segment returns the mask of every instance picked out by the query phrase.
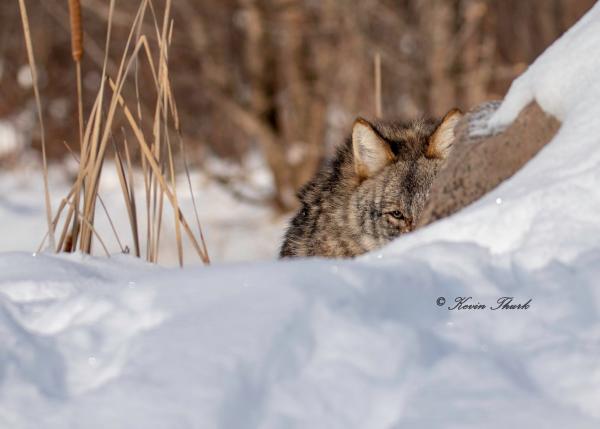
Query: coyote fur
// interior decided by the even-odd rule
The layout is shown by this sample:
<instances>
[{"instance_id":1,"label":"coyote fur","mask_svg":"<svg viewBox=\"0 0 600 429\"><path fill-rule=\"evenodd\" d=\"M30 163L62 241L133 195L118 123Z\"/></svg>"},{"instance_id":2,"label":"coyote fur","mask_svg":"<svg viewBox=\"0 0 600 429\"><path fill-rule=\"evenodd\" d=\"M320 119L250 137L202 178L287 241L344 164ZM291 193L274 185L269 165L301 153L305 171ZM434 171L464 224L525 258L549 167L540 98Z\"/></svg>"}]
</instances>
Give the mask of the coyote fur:
<instances>
[{"instance_id":1,"label":"coyote fur","mask_svg":"<svg viewBox=\"0 0 600 429\"><path fill-rule=\"evenodd\" d=\"M298 193L301 206L286 232L279 257L304 257L311 256L334 257L353 257L375 249L414 229L427 199L432 182L451 150L454 140L454 127L463 115L458 109L453 109L441 120L417 120L406 123L397 121L368 121L360 117L354 122L351 137L337 149L336 153Z\"/></svg>"}]
</instances>

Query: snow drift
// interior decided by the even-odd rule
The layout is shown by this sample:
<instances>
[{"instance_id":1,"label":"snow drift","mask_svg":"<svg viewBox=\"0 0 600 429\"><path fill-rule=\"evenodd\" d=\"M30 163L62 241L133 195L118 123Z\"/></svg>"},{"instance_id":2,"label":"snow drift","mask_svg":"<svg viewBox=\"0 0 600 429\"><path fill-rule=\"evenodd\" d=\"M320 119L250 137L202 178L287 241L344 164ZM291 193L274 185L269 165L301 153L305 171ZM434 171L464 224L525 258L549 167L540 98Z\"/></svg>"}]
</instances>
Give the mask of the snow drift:
<instances>
[{"instance_id":1,"label":"snow drift","mask_svg":"<svg viewBox=\"0 0 600 429\"><path fill-rule=\"evenodd\" d=\"M600 103L600 57L596 48L600 42L600 5L596 5L581 21L552 46L515 82L501 107L485 126L490 129L507 125L532 99L563 123L555 138L519 173L473 205L451 217L397 241L382 250L353 261L315 260L243 264L179 270L150 266L123 255L106 260L75 255L60 256L7 253L0 256L0 427L15 428L166 428L410 428L598 427L600 420L600 220ZM514 297L515 304L530 301L529 309L489 311L500 297ZM471 303L487 305L483 310L449 310L456 297L472 297Z\"/></svg>"}]
</instances>

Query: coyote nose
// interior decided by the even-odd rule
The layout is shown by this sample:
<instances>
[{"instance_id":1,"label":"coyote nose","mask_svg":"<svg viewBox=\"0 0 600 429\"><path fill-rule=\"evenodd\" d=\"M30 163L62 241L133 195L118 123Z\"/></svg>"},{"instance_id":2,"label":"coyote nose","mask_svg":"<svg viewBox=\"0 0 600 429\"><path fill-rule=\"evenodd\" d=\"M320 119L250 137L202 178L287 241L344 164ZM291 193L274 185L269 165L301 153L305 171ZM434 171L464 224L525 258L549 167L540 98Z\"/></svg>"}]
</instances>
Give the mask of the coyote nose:
<instances>
[{"instance_id":1,"label":"coyote nose","mask_svg":"<svg viewBox=\"0 0 600 429\"><path fill-rule=\"evenodd\" d=\"M403 225L401 227L401 231L402 233L406 233L412 231L414 228L414 222L412 217L404 217L403 221Z\"/></svg>"}]
</instances>

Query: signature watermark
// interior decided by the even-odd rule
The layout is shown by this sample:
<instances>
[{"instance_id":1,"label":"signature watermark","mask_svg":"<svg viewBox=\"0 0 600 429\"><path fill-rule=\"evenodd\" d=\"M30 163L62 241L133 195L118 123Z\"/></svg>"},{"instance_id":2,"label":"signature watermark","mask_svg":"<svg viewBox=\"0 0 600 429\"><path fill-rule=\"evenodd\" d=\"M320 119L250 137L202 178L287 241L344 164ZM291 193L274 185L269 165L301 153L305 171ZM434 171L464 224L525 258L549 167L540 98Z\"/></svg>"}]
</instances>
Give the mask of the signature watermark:
<instances>
[{"instance_id":1,"label":"signature watermark","mask_svg":"<svg viewBox=\"0 0 600 429\"><path fill-rule=\"evenodd\" d=\"M507 296L498 298L494 304L490 305L484 304L478 301L474 301L472 296L464 297L460 296L455 298L453 302L451 301L447 307L448 310L490 310L494 311L499 310L527 310L531 308L532 302L531 298L526 301L522 301L520 302L516 301L514 297L509 297ZM437 306L444 307L447 302L445 297L441 296L436 299Z\"/></svg>"}]
</instances>

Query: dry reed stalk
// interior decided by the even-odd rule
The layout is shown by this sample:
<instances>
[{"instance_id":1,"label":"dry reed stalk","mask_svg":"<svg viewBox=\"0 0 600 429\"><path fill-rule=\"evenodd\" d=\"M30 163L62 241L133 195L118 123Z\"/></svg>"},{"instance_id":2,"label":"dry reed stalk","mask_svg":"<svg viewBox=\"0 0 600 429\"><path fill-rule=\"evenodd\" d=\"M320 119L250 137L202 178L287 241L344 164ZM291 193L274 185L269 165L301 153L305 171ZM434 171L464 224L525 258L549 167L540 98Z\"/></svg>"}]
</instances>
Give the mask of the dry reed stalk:
<instances>
[{"instance_id":1,"label":"dry reed stalk","mask_svg":"<svg viewBox=\"0 0 600 429\"><path fill-rule=\"evenodd\" d=\"M202 247L203 252L207 259L207 263L211 264L210 263L210 259L205 240L201 226L198 212L192 185L190 173L186 155L185 151L185 147L181 133L181 131L177 128L178 137L184 168L184 170L188 186L188 189L191 197L195 218L197 224L199 237L203 248Z\"/></svg>"},{"instance_id":2,"label":"dry reed stalk","mask_svg":"<svg viewBox=\"0 0 600 429\"><path fill-rule=\"evenodd\" d=\"M119 179L127 210L134 243L134 251L136 256L140 257L139 248L139 238L137 224L137 217L135 207L135 197L133 191L134 183L129 156L127 153L128 171L128 178L125 177L125 168L118 150L115 144L115 162ZM127 151L127 144L126 140L124 145Z\"/></svg>"},{"instance_id":3,"label":"dry reed stalk","mask_svg":"<svg viewBox=\"0 0 600 429\"><path fill-rule=\"evenodd\" d=\"M170 108L172 118L174 123L173 125L180 139L180 145L182 149L182 157L191 197L202 247L203 260L207 263L211 263L199 220L197 208L191 185L191 181L184 149L183 141L181 138L179 117L171 88L170 81L168 77L167 56L167 51L165 48L163 58L164 73L162 81L165 96L164 100L165 118L166 123L167 112ZM175 172L172 155L172 150L170 140L168 140L169 157L173 189L176 190L175 179ZM178 238L178 247L180 258L180 263L183 263L182 250L179 227L180 218L176 215L176 234ZM165 40L163 46L166 47L170 45L172 40L175 21L171 20L168 32L168 41ZM174 210L179 213L180 211L177 201L177 194L175 191L175 203ZM165 15L163 30L163 34L167 27L167 15ZM169 0L168 7L170 8L171 1Z\"/></svg>"},{"instance_id":4,"label":"dry reed stalk","mask_svg":"<svg viewBox=\"0 0 600 429\"><path fill-rule=\"evenodd\" d=\"M83 111L83 97L82 78L81 61L84 55L82 22L81 15L81 6L79 0L69 0L69 10L71 34L72 57L75 63L76 75L77 99L80 146L80 151L83 151L84 126ZM71 237L76 237L79 226L78 217L75 216L71 232ZM71 251L73 243L70 239L64 249L66 252ZM75 197L74 208L79 207L79 193L75 193ZM65 224L69 224L72 213L71 211ZM64 241L61 236L61 243Z\"/></svg>"},{"instance_id":5,"label":"dry reed stalk","mask_svg":"<svg viewBox=\"0 0 600 429\"><path fill-rule=\"evenodd\" d=\"M76 181L71 190L74 196L74 200L73 205L69 206L69 211L64 226L63 234L61 235L61 239L56 249L57 251L61 251L69 252L75 249L80 230L79 225L79 219L75 216L72 226L70 223L76 208L79 208L80 198L80 191L83 185L86 171L85 166L89 157L89 143L95 125L96 111L98 110L100 101L100 93L99 93L90 112L90 118L85 129L82 142L80 146L80 153L78 174ZM71 225L71 231L70 236L72 239L67 243L63 240L66 236L66 229Z\"/></svg>"},{"instance_id":6,"label":"dry reed stalk","mask_svg":"<svg viewBox=\"0 0 600 429\"><path fill-rule=\"evenodd\" d=\"M83 214L88 223L93 224L93 218L95 211L95 206L96 196L99 184L100 171L104 162L104 156L107 145L116 107L116 102L113 96L111 101L101 135L100 134L101 115L102 109L96 110L95 126L91 142L89 164L87 164L87 182L84 188L84 199ZM109 8L109 12L106 45L102 76L106 76L106 67L111 38L112 22L115 0L111 0ZM90 253L91 247L92 234L90 228L82 228L80 242L80 249L86 253ZM122 84L121 79L123 75L123 71L126 55L130 45L132 37L132 32L130 32L125 49L117 74L117 79L122 89ZM103 103L105 79L103 77L100 87L100 107ZM134 22L139 18L139 10Z\"/></svg>"},{"instance_id":7,"label":"dry reed stalk","mask_svg":"<svg viewBox=\"0 0 600 429\"><path fill-rule=\"evenodd\" d=\"M72 195L72 189L69 194L63 199L59 205L57 212L52 223L53 228L55 228L58 223L61 214L65 206L67 205L66 202ZM37 249L37 252L40 252L43 248L49 235L49 229L45 234L40 244Z\"/></svg>"},{"instance_id":8,"label":"dry reed stalk","mask_svg":"<svg viewBox=\"0 0 600 429\"><path fill-rule=\"evenodd\" d=\"M87 175L88 184L84 189L84 215L88 219L93 219L95 208L95 203L101 169L104 163L104 157L112 127L116 106L116 102L113 96L101 132L99 125L95 127L92 137L92 145L90 149L91 158L88 160ZM128 37L120 65L117 74L117 79L122 91L122 86L124 82L122 78L127 72L125 69L125 63L133 35L133 29L140 18L142 9L148 4L145 0L140 6L134 19L134 23ZM111 0L109 11L107 38L105 52L105 59L103 67L103 76L106 76L106 69L114 9L114 1ZM82 233L80 241L80 248L85 252L90 252L92 235L89 228ZM99 94L100 98L100 105L103 101L105 80L103 77ZM100 124L100 111L97 111L97 124Z\"/></svg>"},{"instance_id":9,"label":"dry reed stalk","mask_svg":"<svg viewBox=\"0 0 600 429\"><path fill-rule=\"evenodd\" d=\"M82 214L78 209L76 213L81 219L81 221L89 227L92 232L98 239L101 245L105 252L107 257L110 257L110 254L103 240L94 227L93 224L88 221ZM73 204L69 201L65 200L66 204L72 205L70 204Z\"/></svg>"},{"instance_id":10,"label":"dry reed stalk","mask_svg":"<svg viewBox=\"0 0 600 429\"><path fill-rule=\"evenodd\" d=\"M19 0L19 6L26 45L26 49L30 68L37 110L41 133L44 191L46 213L50 243L51 248L55 248L55 240L54 229L52 219L52 211L49 188L48 177L48 169L46 151L45 132L38 81L36 64L32 45L31 34L25 0Z\"/></svg>"},{"instance_id":11,"label":"dry reed stalk","mask_svg":"<svg viewBox=\"0 0 600 429\"><path fill-rule=\"evenodd\" d=\"M122 253L125 253L125 250L115 226L112 218L105 204L103 199L99 193L98 193L97 197L109 222L111 229L112 230L118 245ZM72 157L77 164L80 164L80 160L67 143L63 142L65 147ZM70 215L65 223L67 227L70 221ZM72 190L67 198L67 199L73 194ZM64 239L61 235L61 241ZM61 247L59 244L59 250Z\"/></svg>"},{"instance_id":12,"label":"dry reed stalk","mask_svg":"<svg viewBox=\"0 0 600 429\"><path fill-rule=\"evenodd\" d=\"M84 200L84 216L87 221L79 231L79 216L74 217L71 234L72 244L65 246L64 250L69 251L76 246L78 239L82 250L89 252L91 247L91 238L92 232L88 225L93 225L93 219L90 215L90 199L84 198L91 193L95 193L94 183L89 180L89 174L97 158L97 144L101 126L101 106L103 102L104 84L103 79L85 134L82 133L80 167L77 180L74 186L75 192L73 193L75 197L67 218L68 224L74 212L78 211L80 191L83 190ZM71 8L72 33L73 55L76 63L83 53L82 47L78 45L81 39L77 34L81 29L80 21L78 24L76 6ZM111 25L109 13L109 20L103 68L103 75L105 75L108 58L108 49L110 41ZM109 10L114 11L114 1L112 1ZM79 124L82 128L82 119ZM88 126L93 123L92 129Z\"/></svg>"},{"instance_id":13,"label":"dry reed stalk","mask_svg":"<svg viewBox=\"0 0 600 429\"><path fill-rule=\"evenodd\" d=\"M113 126L117 120L117 114L123 115L137 141L135 146L140 152L146 199L146 260L158 262L165 199L173 211L179 265L183 265L183 235L187 237L204 263L210 262L199 219L181 137L179 117L171 88L168 64L168 53L174 30L174 23L170 16L172 1L166 0L160 28L151 0L142 0L133 19L120 62L112 79L107 74L108 54L111 41L111 31L115 9L115 0L109 2L107 18L107 30L101 83L86 124L83 117L80 64L83 54L80 0L69 0L73 60L77 66L78 82L80 151L79 158L67 147L79 164L77 177L68 195L61 203L55 219L49 223L49 232L54 229L64 214L65 218L57 250L91 252L93 238L97 238L107 255L109 250L94 227L97 200L99 201L107 217L121 251L124 247L110 215L99 193L99 186L109 144L114 148L114 161L129 219L136 256L140 257L140 241L132 159L129 143L123 129L124 158L114 137ZM171 139L173 128L179 137L186 174L195 212L201 244L196 239L179 205L176 180L175 159ZM146 59L156 91L156 101L153 119L145 124L150 131L151 137L147 139L143 129L142 112L138 79L139 53ZM153 59L152 51L146 35L142 33L143 20L148 8L151 12L158 49L157 60ZM122 93L133 68L135 72L135 86L137 113L137 121L127 105ZM112 91L108 93L105 89L107 82Z\"/></svg>"},{"instance_id":14,"label":"dry reed stalk","mask_svg":"<svg viewBox=\"0 0 600 429\"><path fill-rule=\"evenodd\" d=\"M168 186L161 172L161 169L155 158L150 147L147 143L145 138L134 117L121 95L118 98L119 103L136 137L143 155L146 159L150 168L157 179L161 189L165 194L173 206L175 206L173 193ZM208 264L208 258L199 245L181 210L179 210L176 214L193 246L203 261ZM115 83L109 81L114 92L117 89Z\"/></svg>"},{"instance_id":15,"label":"dry reed stalk","mask_svg":"<svg viewBox=\"0 0 600 429\"><path fill-rule=\"evenodd\" d=\"M160 95L162 92L162 102L161 107L163 124L165 132L168 160L168 166L170 171L171 185L173 190L174 200L173 209L174 213L180 212L177 194L175 171L173 160L171 143L169 135L168 118L168 104L170 89L168 84L169 80L168 59L168 50L172 39L173 21L169 19L170 15L171 0L167 0L163 21L163 29L162 38L160 42L160 64L159 68L162 72L159 79L160 84L159 93L159 104L161 99ZM183 250L180 221L178 216L174 216L175 227L179 264L183 267Z\"/></svg>"},{"instance_id":16,"label":"dry reed stalk","mask_svg":"<svg viewBox=\"0 0 600 429\"><path fill-rule=\"evenodd\" d=\"M172 151L170 140L168 136L168 111L170 111L176 127L180 126L168 76L167 53L173 29L173 23L169 19L171 0L166 0L165 13L161 32L159 32L155 13L151 2L144 2L139 11L145 11L145 5L149 6L155 21L160 51L158 70L158 76L156 76L148 43L145 36L140 37L135 46L125 69L129 70L132 63L137 59L139 50L143 47L154 78L158 93L153 126L153 140L151 145L146 144L144 135L124 101L121 95L122 89L122 81L119 86L119 75L116 81L108 80L113 91L113 101L118 100L142 150L143 158L143 165L146 165L148 174L146 192L151 201L147 201L148 250L147 258L152 261L157 261L162 218L163 196L167 197L175 215L179 263L183 264L182 245L182 235L177 231L181 225L204 263L210 263L203 235L201 234L202 247L200 247L179 207L177 194L175 186L175 172L172 160ZM170 170L171 187L167 186L164 174L162 153L165 149L171 160L166 167ZM166 143L166 149L160 144L161 140ZM135 22L139 22L137 14ZM111 112L114 105L111 102ZM194 207L196 214L198 208ZM199 221L198 226L201 232Z\"/></svg>"},{"instance_id":17,"label":"dry reed stalk","mask_svg":"<svg viewBox=\"0 0 600 429\"><path fill-rule=\"evenodd\" d=\"M130 153L129 152L127 141L128 140L124 139L124 144L125 148L126 158L128 169L129 181L130 185L129 190L130 205L133 219L132 228L132 233L134 241L134 247L136 256L140 258L140 252L139 237L137 217L137 208L135 194L135 188L134 181L133 170Z\"/></svg>"}]
</instances>

